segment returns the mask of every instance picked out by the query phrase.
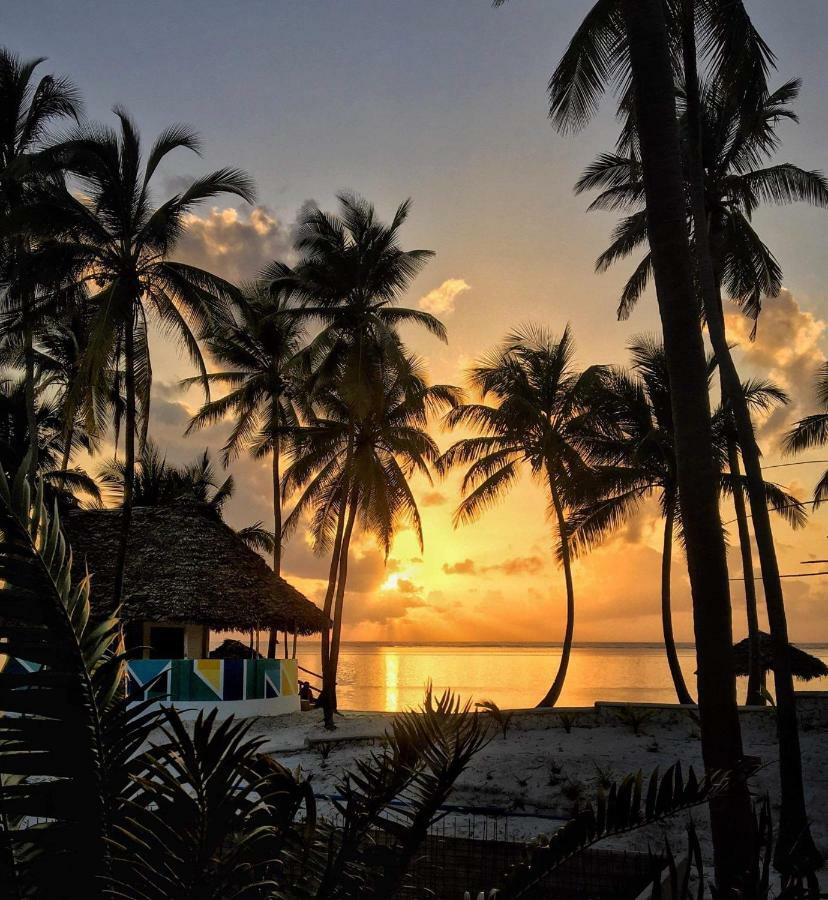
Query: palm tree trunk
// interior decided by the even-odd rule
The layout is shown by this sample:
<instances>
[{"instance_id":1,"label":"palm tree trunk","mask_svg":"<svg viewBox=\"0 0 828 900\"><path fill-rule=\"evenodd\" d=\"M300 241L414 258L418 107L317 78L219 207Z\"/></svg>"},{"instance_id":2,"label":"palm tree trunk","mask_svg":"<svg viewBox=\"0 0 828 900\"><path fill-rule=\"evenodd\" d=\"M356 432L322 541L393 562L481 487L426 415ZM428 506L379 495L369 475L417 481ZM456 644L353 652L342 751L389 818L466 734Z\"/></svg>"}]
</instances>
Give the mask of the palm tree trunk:
<instances>
[{"instance_id":1,"label":"palm tree trunk","mask_svg":"<svg viewBox=\"0 0 828 900\"><path fill-rule=\"evenodd\" d=\"M567 608L566 628L563 642L561 658L555 678L552 685L547 693L538 704L538 707L552 707L557 703L563 688L568 668L573 640L575 607L574 602L574 591L571 567L571 558L567 533L566 520L552 471L548 469L548 477L551 496L561 542L562 556L562 565L564 572L566 590Z\"/></svg>"},{"instance_id":2,"label":"palm tree trunk","mask_svg":"<svg viewBox=\"0 0 828 900\"><path fill-rule=\"evenodd\" d=\"M694 701L687 688L680 665L674 639L671 608L671 579L673 534L675 518L675 498L669 494L666 503L662 557L661 580L661 601L662 623L666 653L671 676L679 703L693 705Z\"/></svg>"},{"instance_id":3,"label":"palm tree trunk","mask_svg":"<svg viewBox=\"0 0 828 900\"><path fill-rule=\"evenodd\" d=\"M117 606L122 601L129 535L132 513L135 465L136 398L135 394L134 343L133 324L130 318L126 324L124 346L126 403L126 412L124 486L123 504L121 518L121 531L115 570L114 602Z\"/></svg>"},{"instance_id":4,"label":"palm tree trunk","mask_svg":"<svg viewBox=\"0 0 828 900\"><path fill-rule=\"evenodd\" d=\"M732 624L725 548L718 505L718 472L713 458L707 374L699 311L696 299L685 213L686 206L671 60L662 0L622 0L627 27L645 191L648 231L671 390L678 478L692 596L698 667L698 690L703 758L707 770L739 771L743 756L732 655ZM718 886L724 895L739 887L752 857L752 811L745 781L735 778L729 791L710 804L715 866Z\"/></svg>"},{"instance_id":5,"label":"palm tree trunk","mask_svg":"<svg viewBox=\"0 0 828 900\"><path fill-rule=\"evenodd\" d=\"M27 472L30 484L34 486L37 475L39 450L38 431L35 391L35 364L32 329L29 320L30 314L28 298L24 290L23 306L22 310L24 338L24 390L28 435L28 463Z\"/></svg>"},{"instance_id":6,"label":"palm tree trunk","mask_svg":"<svg viewBox=\"0 0 828 900\"><path fill-rule=\"evenodd\" d=\"M274 435L272 457L272 480L274 527L273 570L277 576L281 576L281 559L282 543L281 539L282 525L282 517L280 483L280 440L278 430ZM275 658L278 639L277 629L271 628L269 632L267 658Z\"/></svg>"},{"instance_id":7,"label":"palm tree trunk","mask_svg":"<svg viewBox=\"0 0 828 900\"><path fill-rule=\"evenodd\" d=\"M760 457L749 410L727 340L719 284L714 268L705 197L705 180L701 150L701 116L696 54L693 0L684 0L683 32L682 36L687 105L690 188L695 254L704 310L724 392L734 416L742 454L766 600L773 652L777 711L777 728L780 756L781 807L778 838L774 859L776 865L783 869L794 862L790 857L795 850L798 864L806 869L823 862L810 835L804 792L796 703L788 652L788 636L784 599L764 486Z\"/></svg>"},{"instance_id":8,"label":"palm tree trunk","mask_svg":"<svg viewBox=\"0 0 828 900\"><path fill-rule=\"evenodd\" d=\"M327 689L326 687L325 725L329 728L334 727L333 716L337 709L337 696L336 687L345 590L347 579L349 548L356 516L358 499L356 485L351 492L348 505L349 507L347 521L342 538L339 561L331 643L327 669L322 673L326 675Z\"/></svg>"},{"instance_id":9,"label":"palm tree trunk","mask_svg":"<svg viewBox=\"0 0 828 900\"><path fill-rule=\"evenodd\" d=\"M733 497L740 547L744 581L749 653L748 676L746 699L746 705L765 705L765 699L762 689L762 673L757 601L748 523L744 495L740 481L741 473L738 450L735 440L729 438L727 446L730 473L734 478Z\"/></svg>"}]
</instances>

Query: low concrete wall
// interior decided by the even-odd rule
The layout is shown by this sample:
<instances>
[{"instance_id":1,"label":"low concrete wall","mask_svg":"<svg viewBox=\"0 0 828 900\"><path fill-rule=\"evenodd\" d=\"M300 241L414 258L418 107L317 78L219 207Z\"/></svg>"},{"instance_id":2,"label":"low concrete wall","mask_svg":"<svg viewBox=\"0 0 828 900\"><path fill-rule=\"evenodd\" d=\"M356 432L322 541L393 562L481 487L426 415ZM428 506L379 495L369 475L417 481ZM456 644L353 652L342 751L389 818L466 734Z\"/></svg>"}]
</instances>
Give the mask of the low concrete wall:
<instances>
[{"instance_id":1,"label":"low concrete wall","mask_svg":"<svg viewBox=\"0 0 828 900\"><path fill-rule=\"evenodd\" d=\"M219 720L226 719L232 715L236 718L244 718L281 715L300 711L300 700L297 694L277 697L234 701L223 700L217 701L180 701L176 703L158 702L153 708L171 707L177 710L182 719L189 721L194 720L200 712L208 713L215 709Z\"/></svg>"}]
</instances>

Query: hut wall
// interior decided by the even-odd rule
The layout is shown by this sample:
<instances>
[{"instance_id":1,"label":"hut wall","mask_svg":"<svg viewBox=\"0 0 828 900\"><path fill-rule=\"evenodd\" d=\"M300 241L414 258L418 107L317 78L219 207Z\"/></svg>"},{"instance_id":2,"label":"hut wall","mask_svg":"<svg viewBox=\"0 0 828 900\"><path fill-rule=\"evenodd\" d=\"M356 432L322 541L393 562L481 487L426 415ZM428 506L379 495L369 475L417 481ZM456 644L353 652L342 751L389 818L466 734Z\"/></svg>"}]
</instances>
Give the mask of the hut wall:
<instances>
[{"instance_id":1,"label":"hut wall","mask_svg":"<svg viewBox=\"0 0 828 900\"><path fill-rule=\"evenodd\" d=\"M143 659L128 662L127 667L130 697L137 701L157 699L161 703L168 701L182 712L218 709L220 718L232 714L237 716L272 715L300 710L297 664L295 660L260 659L256 660L228 659Z\"/></svg>"}]
</instances>

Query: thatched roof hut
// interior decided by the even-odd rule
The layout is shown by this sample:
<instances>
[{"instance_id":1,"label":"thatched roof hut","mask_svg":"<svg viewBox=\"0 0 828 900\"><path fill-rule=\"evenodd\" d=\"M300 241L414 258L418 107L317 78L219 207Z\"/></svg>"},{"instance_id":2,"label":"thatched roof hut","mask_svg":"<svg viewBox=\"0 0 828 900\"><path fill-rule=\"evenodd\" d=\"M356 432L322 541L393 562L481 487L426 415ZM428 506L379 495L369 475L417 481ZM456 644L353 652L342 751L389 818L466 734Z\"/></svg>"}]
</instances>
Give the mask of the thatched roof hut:
<instances>
[{"instance_id":1,"label":"thatched roof hut","mask_svg":"<svg viewBox=\"0 0 828 900\"><path fill-rule=\"evenodd\" d=\"M792 673L795 678L807 681L821 677L828 676L828 666L823 661L789 643L788 649ZM734 660L737 675L748 675L749 647L749 642L747 637L734 645ZM764 632L759 632L760 638L760 658L762 671L767 672L773 670L773 649L770 635Z\"/></svg>"},{"instance_id":2,"label":"thatched roof hut","mask_svg":"<svg viewBox=\"0 0 828 900\"><path fill-rule=\"evenodd\" d=\"M221 522L206 504L186 500L170 506L133 508L121 614L123 622L154 621L185 625L194 623L218 631L246 631L274 628L305 635L321 632L324 622L323 612L285 580L275 575L260 556L248 547L229 526ZM85 566L92 575L92 611L104 613L111 602L120 531L121 509L70 511L63 516L62 523L74 555L74 577L83 577Z\"/></svg>"}]
</instances>

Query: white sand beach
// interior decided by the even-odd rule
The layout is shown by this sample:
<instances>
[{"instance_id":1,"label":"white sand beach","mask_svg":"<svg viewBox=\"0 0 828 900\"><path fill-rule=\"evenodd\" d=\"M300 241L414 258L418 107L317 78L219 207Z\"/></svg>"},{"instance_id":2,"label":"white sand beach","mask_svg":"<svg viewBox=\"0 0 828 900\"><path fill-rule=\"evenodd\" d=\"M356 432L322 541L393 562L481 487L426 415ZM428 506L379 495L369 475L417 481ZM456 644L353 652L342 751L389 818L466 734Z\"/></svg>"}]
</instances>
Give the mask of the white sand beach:
<instances>
[{"instance_id":1,"label":"white sand beach","mask_svg":"<svg viewBox=\"0 0 828 900\"><path fill-rule=\"evenodd\" d=\"M510 837L530 840L555 829L571 812L576 801L593 799L602 782L642 770L646 776L658 766L662 772L676 761L701 773L701 745L694 712L674 705L597 703L594 708L515 711L505 739L499 731L459 780L450 805L499 812ZM338 717L334 733L323 729L321 713L314 711L279 717L255 719L251 724L251 735L267 738L264 750L289 767L311 776L322 814L331 808L327 798L337 793L337 782L356 759L379 748L393 714L348 712ZM803 766L815 840L823 853L828 853L828 824L819 812L828 806L828 693L800 694ZM746 754L760 758L761 766L749 783L756 798L769 795L776 820L778 815L777 749L773 708L742 708L741 717ZM665 835L676 852L684 852L686 819L692 815L698 824L707 865L712 859L705 821L706 809L703 805L657 825L609 840L603 846L643 849L662 845ZM466 826L472 813L455 810L450 815ZM640 734L634 734L629 711L640 720ZM479 813L480 822L487 818L490 835L494 817ZM561 721L572 719L569 733Z\"/></svg>"}]
</instances>

